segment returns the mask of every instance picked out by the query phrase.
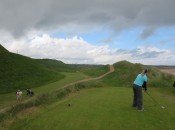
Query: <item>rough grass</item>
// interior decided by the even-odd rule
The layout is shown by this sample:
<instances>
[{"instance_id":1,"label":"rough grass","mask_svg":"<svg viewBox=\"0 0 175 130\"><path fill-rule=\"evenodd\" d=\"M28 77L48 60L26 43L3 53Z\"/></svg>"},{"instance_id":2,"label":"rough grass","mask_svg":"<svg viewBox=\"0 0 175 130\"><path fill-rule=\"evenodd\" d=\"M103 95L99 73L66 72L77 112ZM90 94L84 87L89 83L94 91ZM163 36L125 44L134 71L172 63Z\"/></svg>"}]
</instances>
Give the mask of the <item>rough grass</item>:
<instances>
[{"instance_id":1,"label":"rough grass","mask_svg":"<svg viewBox=\"0 0 175 130\"><path fill-rule=\"evenodd\" d=\"M75 68L86 75L90 76L91 77L97 77L109 71L108 65L75 65Z\"/></svg>"},{"instance_id":2,"label":"rough grass","mask_svg":"<svg viewBox=\"0 0 175 130\"><path fill-rule=\"evenodd\" d=\"M137 111L131 107L132 101L132 89L125 87L104 87L100 88L96 88L88 89L81 91L75 95L67 98L62 102L57 104L52 107L46 108L41 112L32 116L17 121L10 129L13 130L29 130L34 129L41 130L39 129L46 130L51 129L58 130L56 129L73 130L80 129L87 130L117 130L115 129L122 130L126 129L135 130L150 130L155 129L164 130L166 129L171 130L175 129L174 122L175 117L174 115L175 109L174 111L175 104L173 95L168 94L168 96L166 92L163 93L156 89L151 89L150 93L158 102L166 107L165 109L161 109L158 105L153 102L148 95L144 94L144 104L146 111L142 112ZM69 102L71 105L70 107L68 106Z\"/></svg>"},{"instance_id":3,"label":"rough grass","mask_svg":"<svg viewBox=\"0 0 175 130\"><path fill-rule=\"evenodd\" d=\"M148 70L147 77L148 75L148 86L151 87L156 87L171 88L175 80L175 76L167 74L162 73L159 69L152 66L145 66L141 64L133 64L129 62L125 61L122 61L115 64L114 63L115 72L111 73L113 74L108 75L101 80L102 82L107 84L109 85L116 86L131 87L133 83L133 82L138 74L141 73L143 69L147 68Z\"/></svg>"}]
</instances>

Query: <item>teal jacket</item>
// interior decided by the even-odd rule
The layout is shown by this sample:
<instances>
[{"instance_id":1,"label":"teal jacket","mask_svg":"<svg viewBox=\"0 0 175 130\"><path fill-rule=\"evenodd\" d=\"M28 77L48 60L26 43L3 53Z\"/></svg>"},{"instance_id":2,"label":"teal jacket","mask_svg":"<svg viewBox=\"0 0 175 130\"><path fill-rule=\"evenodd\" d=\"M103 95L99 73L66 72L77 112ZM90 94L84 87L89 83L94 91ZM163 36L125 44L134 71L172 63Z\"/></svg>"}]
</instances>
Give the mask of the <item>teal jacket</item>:
<instances>
[{"instance_id":1,"label":"teal jacket","mask_svg":"<svg viewBox=\"0 0 175 130\"><path fill-rule=\"evenodd\" d=\"M136 78L134 82L134 84L140 86L141 88L143 84L145 81L146 83L148 79L146 75L142 76L142 74L139 74Z\"/></svg>"}]
</instances>

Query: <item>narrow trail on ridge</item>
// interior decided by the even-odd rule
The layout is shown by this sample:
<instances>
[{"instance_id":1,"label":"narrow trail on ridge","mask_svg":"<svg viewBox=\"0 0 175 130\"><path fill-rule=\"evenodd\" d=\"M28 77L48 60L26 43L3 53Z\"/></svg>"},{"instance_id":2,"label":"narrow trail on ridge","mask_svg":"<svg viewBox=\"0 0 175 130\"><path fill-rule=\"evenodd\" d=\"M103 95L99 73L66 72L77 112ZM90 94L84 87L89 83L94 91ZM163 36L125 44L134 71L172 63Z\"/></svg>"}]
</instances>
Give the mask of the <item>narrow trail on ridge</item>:
<instances>
[{"instance_id":1,"label":"narrow trail on ridge","mask_svg":"<svg viewBox=\"0 0 175 130\"><path fill-rule=\"evenodd\" d=\"M89 78L81 80L68 84L64 86L63 87L63 88L66 87L79 83L81 83L94 80L98 80L113 72L115 71L113 70L115 70L113 65L109 65L109 71L106 73L100 76L93 78Z\"/></svg>"}]
</instances>

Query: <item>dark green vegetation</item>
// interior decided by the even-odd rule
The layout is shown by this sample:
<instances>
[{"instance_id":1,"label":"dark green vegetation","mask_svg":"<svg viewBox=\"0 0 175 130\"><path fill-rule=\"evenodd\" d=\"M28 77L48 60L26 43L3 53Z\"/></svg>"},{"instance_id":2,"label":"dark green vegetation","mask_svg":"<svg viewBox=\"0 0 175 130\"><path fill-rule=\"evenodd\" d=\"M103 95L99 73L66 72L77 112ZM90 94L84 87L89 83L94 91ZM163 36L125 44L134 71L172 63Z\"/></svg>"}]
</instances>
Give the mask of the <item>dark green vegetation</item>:
<instances>
[{"instance_id":1,"label":"dark green vegetation","mask_svg":"<svg viewBox=\"0 0 175 130\"><path fill-rule=\"evenodd\" d=\"M41 64L46 68L53 71L62 72L75 72L76 70L76 68L71 65L66 64L61 61L49 59L37 59L36 61Z\"/></svg>"}]
</instances>

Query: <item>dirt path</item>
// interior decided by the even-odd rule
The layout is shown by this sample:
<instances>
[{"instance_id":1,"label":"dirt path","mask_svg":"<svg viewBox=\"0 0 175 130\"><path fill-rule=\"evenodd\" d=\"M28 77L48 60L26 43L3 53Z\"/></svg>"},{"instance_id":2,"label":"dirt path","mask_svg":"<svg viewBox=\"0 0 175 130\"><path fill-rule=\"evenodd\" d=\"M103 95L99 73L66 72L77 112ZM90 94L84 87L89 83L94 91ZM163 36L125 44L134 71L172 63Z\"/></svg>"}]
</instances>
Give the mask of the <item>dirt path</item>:
<instances>
[{"instance_id":1,"label":"dirt path","mask_svg":"<svg viewBox=\"0 0 175 130\"><path fill-rule=\"evenodd\" d=\"M68 84L64 86L63 87L63 88L66 87L79 83L81 83L89 81L96 80L100 79L113 72L115 71L113 70L115 70L113 65L109 65L109 72L106 73L98 77L85 79L83 80L78 81Z\"/></svg>"}]
</instances>

